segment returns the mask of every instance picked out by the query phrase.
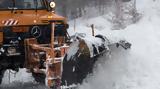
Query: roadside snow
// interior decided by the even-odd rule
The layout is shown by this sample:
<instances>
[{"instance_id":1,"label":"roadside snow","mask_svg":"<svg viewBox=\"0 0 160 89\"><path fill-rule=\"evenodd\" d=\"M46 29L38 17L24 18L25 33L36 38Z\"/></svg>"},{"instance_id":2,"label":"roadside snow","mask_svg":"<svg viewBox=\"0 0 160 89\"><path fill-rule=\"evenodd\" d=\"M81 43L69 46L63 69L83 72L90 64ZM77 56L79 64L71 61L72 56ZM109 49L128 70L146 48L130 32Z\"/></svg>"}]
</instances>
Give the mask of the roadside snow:
<instances>
[{"instance_id":1,"label":"roadside snow","mask_svg":"<svg viewBox=\"0 0 160 89\"><path fill-rule=\"evenodd\" d=\"M118 53L114 48L112 54L111 58L105 58L105 56L99 59L97 63L98 67L95 70L93 75L88 77L85 81L79 88L80 89L160 89L160 37L160 4L160 0L155 0L155 2L152 1L154 0L142 0L140 1L145 3L137 3L142 5L143 6L139 6L139 10L143 13L143 17L138 23L128 26L125 30L111 31L107 31L110 29L110 25L106 25L108 26L103 28L101 31L97 29L96 30L97 34L99 32L106 35L111 38L114 37L118 37L113 40L120 38L123 38L132 43L132 45L131 50L127 51L122 50L122 51ZM103 27L106 20L103 24L99 24L99 20L98 17L96 22L93 21L97 26L98 27L102 25Z\"/></svg>"},{"instance_id":2,"label":"roadside snow","mask_svg":"<svg viewBox=\"0 0 160 89\"><path fill-rule=\"evenodd\" d=\"M15 74L14 75L15 71L11 71L10 74L9 74L9 70L6 71L4 75L4 77L2 81L2 85L6 85L6 84L9 84L14 82L21 82L21 83L33 82L34 80L31 73L28 73L26 72L27 70L26 69L20 69L20 71ZM11 76L9 77L9 75ZM9 79L10 78L10 79Z\"/></svg>"}]
</instances>

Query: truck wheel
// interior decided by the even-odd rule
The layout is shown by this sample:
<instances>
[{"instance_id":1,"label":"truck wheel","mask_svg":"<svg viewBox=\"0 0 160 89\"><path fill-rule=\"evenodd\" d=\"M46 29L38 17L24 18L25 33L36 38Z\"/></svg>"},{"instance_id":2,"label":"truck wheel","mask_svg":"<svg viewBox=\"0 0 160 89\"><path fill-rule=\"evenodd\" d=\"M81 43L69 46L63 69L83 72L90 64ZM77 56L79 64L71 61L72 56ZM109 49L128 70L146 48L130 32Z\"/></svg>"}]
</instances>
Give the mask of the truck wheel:
<instances>
[{"instance_id":1,"label":"truck wheel","mask_svg":"<svg viewBox=\"0 0 160 89\"><path fill-rule=\"evenodd\" d=\"M45 84L45 77L47 77L43 74L39 73L33 73L32 71L32 75L36 82L40 83L41 84Z\"/></svg>"}]
</instances>

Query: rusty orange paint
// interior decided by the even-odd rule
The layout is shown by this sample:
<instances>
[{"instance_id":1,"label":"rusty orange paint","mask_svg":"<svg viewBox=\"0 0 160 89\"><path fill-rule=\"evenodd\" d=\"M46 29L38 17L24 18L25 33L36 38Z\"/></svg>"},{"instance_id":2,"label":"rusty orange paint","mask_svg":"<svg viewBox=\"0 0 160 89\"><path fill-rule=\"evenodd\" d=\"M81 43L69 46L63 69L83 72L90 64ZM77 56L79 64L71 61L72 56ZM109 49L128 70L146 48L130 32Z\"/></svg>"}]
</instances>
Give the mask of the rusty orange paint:
<instances>
[{"instance_id":1,"label":"rusty orange paint","mask_svg":"<svg viewBox=\"0 0 160 89\"><path fill-rule=\"evenodd\" d=\"M39 69L40 63L40 58L39 56L40 52L45 52L46 59L45 57L46 67L45 71L46 79L46 85L47 83L48 87L52 87L58 81L60 81L62 73L61 75L61 66L62 62L61 61L57 62L55 60L56 56L55 55L55 47L54 49L55 35L54 37L55 24L62 24L66 25L67 23L66 18L65 18L54 13L50 11L44 10L13 10L15 11L8 10L4 11L0 11L0 40L0 44L3 44L3 31L1 31L5 27L11 27L12 32L18 33L29 32L30 25L31 26L38 25L51 25L51 43L47 44L49 46L44 46L44 44L40 44L38 43L36 38L28 38L24 40L25 54L25 68L29 69L33 72L32 70L36 69L37 71L35 72L42 71ZM58 37L58 42L61 47L64 43L64 37ZM67 49L68 48L61 48L60 55L62 57L64 56ZM66 29L67 28L63 29L66 30ZM58 22L59 21L61 22Z\"/></svg>"},{"instance_id":2,"label":"rusty orange paint","mask_svg":"<svg viewBox=\"0 0 160 89\"><path fill-rule=\"evenodd\" d=\"M69 47L61 47L60 51L61 49L61 54L63 57L66 53Z\"/></svg>"},{"instance_id":3,"label":"rusty orange paint","mask_svg":"<svg viewBox=\"0 0 160 89\"><path fill-rule=\"evenodd\" d=\"M12 27L12 32L20 33L24 32L28 32L29 31L29 27L25 26L21 27Z\"/></svg>"},{"instance_id":4,"label":"rusty orange paint","mask_svg":"<svg viewBox=\"0 0 160 89\"><path fill-rule=\"evenodd\" d=\"M0 44L2 44L3 40L3 32L0 32Z\"/></svg>"},{"instance_id":5,"label":"rusty orange paint","mask_svg":"<svg viewBox=\"0 0 160 89\"><path fill-rule=\"evenodd\" d=\"M28 25L40 25L49 24L49 23L48 21L53 20L61 20L65 22L63 23L66 23L66 19L65 18L54 13L49 12L46 10L37 10L37 12L34 10L16 10L16 12L6 11L1 11L0 14L1 18L0 16L0 27L4 27L5 25L5 23L3 22L10 20L17 20L18 22L18 24L14 26L18 26L25 25L23 26ZM44 23L44 21L47 21L48 22L48 23ZM10 25L13 26L15 25Z\"/></svg>"}]
</instances>

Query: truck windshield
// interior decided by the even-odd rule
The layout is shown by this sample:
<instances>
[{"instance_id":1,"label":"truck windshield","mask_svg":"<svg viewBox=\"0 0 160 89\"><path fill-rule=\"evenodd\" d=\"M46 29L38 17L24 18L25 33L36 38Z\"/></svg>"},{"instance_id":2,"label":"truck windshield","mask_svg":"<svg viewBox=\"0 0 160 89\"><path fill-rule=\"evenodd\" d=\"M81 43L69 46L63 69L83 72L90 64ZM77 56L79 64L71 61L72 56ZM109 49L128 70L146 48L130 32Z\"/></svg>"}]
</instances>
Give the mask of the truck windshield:
<instances>
[{"instance_id":1,"label":"truck windshield","mask_svg":"<svg viewBox=\"0 0 160 89\"><path fill-rule=\"evenodd\" d=\"M0 10L1 10L5 9L3 10L10 9L14 9L12 8L19 9L44 9L45 7L43 0L0 0Z\"/></svg>"}]
</instances>

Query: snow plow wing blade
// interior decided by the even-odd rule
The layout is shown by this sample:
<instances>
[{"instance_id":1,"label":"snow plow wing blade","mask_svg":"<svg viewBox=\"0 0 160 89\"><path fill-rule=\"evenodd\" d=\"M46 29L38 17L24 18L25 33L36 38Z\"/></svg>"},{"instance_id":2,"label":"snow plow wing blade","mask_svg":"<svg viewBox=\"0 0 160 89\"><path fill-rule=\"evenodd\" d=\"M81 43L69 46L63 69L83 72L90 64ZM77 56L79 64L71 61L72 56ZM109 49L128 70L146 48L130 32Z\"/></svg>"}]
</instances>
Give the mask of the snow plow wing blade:
<instances>
[{"instance_id":1,"label":"snow plow wing blade","mask_svg":"<svg viewBox=\"0 0 160 89\"><path fill-rule=\"evenodd\" d=\"M114 46L116 48L120 47L120 46L125 49L127 49L131 47L131 44L128 42L124 40L120 40L119 42L114 43L110 43L108 39L105 38L107 37L100 35L98 35L94 37L88 37L84 34L77 34L79 35L75 35L73 40L74 40L70 46L70 47L63 60L63 64L62 79L62 87L66 87L69 86L71 87L82 83L84 78L89 74L92 73L93 68L95 63L98 59L98 57L99 57L105 53L110 53L110 46Z\"/></svg>"}]
</instances>

